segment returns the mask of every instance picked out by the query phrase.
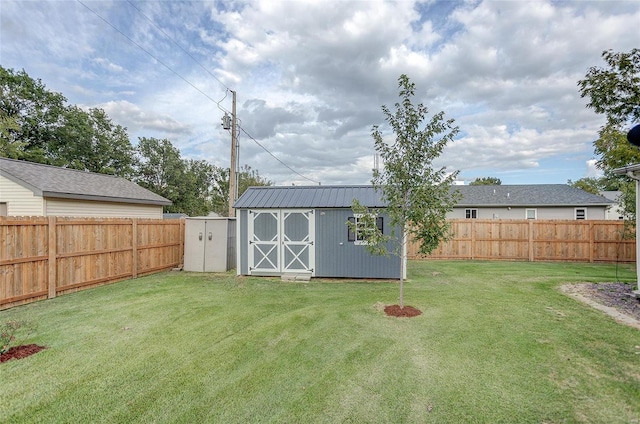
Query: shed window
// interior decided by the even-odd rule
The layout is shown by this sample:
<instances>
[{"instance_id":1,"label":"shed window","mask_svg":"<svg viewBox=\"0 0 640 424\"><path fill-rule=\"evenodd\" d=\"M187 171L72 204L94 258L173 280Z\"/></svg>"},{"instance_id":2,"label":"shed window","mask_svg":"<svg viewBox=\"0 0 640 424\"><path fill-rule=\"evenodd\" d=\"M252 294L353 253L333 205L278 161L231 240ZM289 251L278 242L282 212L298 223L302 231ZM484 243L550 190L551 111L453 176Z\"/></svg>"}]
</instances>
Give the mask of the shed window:
<instances>
[{"instance_id":1,"label":"shed window","mask_svg":"<svg viewBox=\"0 0 640 424\"><path fill-rule=\"evenodd\" d=\"M537 219L537 210L535 209L526 209L526 216L525 214L526 219Z\"/></svg>"},{"instance_id":2,"label":"shed window","mask_svg":"<svg viewBox=\"0 0 640 424\"><path fill-rule=\"evenodd\" d=\"M477 214L478 210L476 209L466 209L465 211L465 215L466 219L477 219Z\"/></svg>"},{"instance_id":3,"label":"shed window","mask_svg":"<svg viewBox=\"0 0 640 424\"><path fill-rule=\"evenodd\" d=\"M356 228L355 233L348 225L348 242L354 242L355 245L361 244L366 244L367 242L368 235L371 234L372 228L367 228L366 221L360 219L361 215L357 215L348 218L348 221L355 224ZM376 217L375 220L377 229L383 234L383 217Z\"/></svg>"},{"instance_id":4,"label":"shed window","mask_svg":"<svg viewBox=\"0 0 640 424\"><path fill-rule=\"evenodd\" d=\"M575 219L578 220L585 220L587 216L586 209L584 208L576 208L575 211Z\"/></svg>"}]
</instances>

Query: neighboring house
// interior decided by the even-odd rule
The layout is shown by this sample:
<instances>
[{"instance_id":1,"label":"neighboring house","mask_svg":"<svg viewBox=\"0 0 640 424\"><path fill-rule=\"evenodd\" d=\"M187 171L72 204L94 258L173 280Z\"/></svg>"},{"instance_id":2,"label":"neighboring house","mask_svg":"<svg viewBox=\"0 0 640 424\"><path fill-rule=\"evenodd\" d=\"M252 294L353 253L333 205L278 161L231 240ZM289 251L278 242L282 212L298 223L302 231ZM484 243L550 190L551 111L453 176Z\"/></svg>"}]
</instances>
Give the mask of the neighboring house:
<instances>
[{"instance_id":1,"label":"neighboring house","mask_svg":"<svg viewBox=\"0 0 640 424\"><path fill-rule=\"evenodd\" d=\"M168 200L123 178L16 160L0 158L0 216L61 216L92 217L163 218L163 206L172 204Z\"/></svg>"},{"instance_id":2,"label":"neighboring house","mask_svg":"<svg viewBox=\"0 0 640 424\"><path fill-rule=\"evenodd\" d=\"M625 219L624 211L620 203L620 197L622 193L621 191L602 191L598 194L614 202L607 210L605 215L605 219L610 220L621 220Z\"/></svg>"},{"instance_id":3,"label":"neighboring house","mask_svg":"<svg viewBox=\"0 0 640 424\"><path fill-rule=\"evenodd\" d=\"M541 184L539 185L490 185L468 186L454 186L462 194L462 198L447 216L448 218L469 219L563 219L570 220L577 219L602 220L606 219L607 211L614 202L602 196L589 193L565 184Z\"/></svg>"},{"instance_id":4,"label":"neighboring house","mask_svg":"<svg viewBox=\"0 0 640 424\"><path fill-rule=\"evenodd\" d=\"M374 256L367 251L366 240L362 240L361 235L350 231L347 222L359 223L351 210L352 199L358 199L362 205L372 208L384 208L384 204L372 186L289 186L285 187L268 186L264 187L250 187L237 201L234 206L237 212L237 274L242 275L304 275L316 277L382 278L389 279L400 278L400 260L398 256ZM386 235L391 231L386 216L381 213L377 220L377 225Z\"/></svg>"}]
</instances>

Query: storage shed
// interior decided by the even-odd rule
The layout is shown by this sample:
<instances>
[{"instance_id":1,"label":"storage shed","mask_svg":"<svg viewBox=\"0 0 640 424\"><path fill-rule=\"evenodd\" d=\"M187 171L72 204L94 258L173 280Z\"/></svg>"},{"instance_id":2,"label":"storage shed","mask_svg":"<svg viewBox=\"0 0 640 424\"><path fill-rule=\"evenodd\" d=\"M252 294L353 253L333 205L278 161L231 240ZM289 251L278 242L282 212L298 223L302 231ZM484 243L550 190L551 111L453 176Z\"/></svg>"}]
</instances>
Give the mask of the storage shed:
<instances>
[{"instance_id":1,"label":"storage shed","mask_svg":"<svg viewBox=\"0 0 640 424\"><path fill-rule=\"evenodd\" d=\"M368 252L365 240L359 240L358 235L348 229L347 221L357 219L351 209L353 199L370 208L384 208L385 204L372 186L270 186L266 187L251 187L238 199L234 206L237 212L237 274L242 275L269 275L273 276L306 275L314 277L375 278L394 279L399 278L401 259L397 256L374 256ZM391 232L386 216L382 212L377 218L377 226L386 234Z\"/></svg>"},{"instance_id":2,"label":"storage shed","mask_svg":"<svg viewBox=\"0 0 640 424\"><path fill-rule=\"evenodd\" d=\"M196 272L225 272L236 267L236 239L235 218L217 217L192 217L185 219L185 239L184 270Z\"/></svg>"}]
</instances>

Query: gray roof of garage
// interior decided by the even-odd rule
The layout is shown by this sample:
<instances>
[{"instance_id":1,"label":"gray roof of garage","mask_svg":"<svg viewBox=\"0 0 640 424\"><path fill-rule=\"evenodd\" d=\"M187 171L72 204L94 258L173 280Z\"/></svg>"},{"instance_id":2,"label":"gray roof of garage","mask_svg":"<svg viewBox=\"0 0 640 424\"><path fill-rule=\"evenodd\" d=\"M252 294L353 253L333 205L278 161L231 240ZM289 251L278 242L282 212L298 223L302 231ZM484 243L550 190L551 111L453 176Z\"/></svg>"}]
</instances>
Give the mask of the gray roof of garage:
<instances>
[{"instance_id":1,"label":"gray roof of garage","mask_svg":"<svg viewBox=\"0 0 640 424\"><path fill-rule=\"evenodd\" d=\"M126 179L110 175L82 171L11 159L0 158L0 174L18 184L32 191L39 196L47 197L127 203L162 205L171 205L171 201L144 188Z\"/></svg>"},{"instance_id":2,"label":"gray roof of garage","mask_svg":"<svg viewBox=\"0 0 640 424\"><path fill-rule=\"evenodd\" d=\"M375 191L371 185L341 185L339 186L282 186L250 187L235 203L235 208L349 208L354 198L367 207L378 208L386 207L386 203L381 198L380 193ZM460 191L462 198L458 203L456 207L525 206L608 206L614 202L602 196L592 194L565 184L540 184L538 185L504 185L482 186L455 186L451 188Z\"/></svg>"}]
</instances>

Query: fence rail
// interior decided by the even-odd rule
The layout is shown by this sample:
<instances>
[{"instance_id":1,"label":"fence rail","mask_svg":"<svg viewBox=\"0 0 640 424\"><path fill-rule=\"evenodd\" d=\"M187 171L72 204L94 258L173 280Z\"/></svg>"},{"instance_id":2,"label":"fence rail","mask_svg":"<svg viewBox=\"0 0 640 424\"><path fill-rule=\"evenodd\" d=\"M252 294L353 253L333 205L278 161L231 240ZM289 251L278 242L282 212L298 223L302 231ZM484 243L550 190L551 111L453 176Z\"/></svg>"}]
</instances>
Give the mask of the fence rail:
<instances>
[{"instance_id":1,"label":"fence rail","mask_svg":"<svg viewBox=\"0 0 640 424\"><path fill-rule=\"evenodd\" d=\"M408 244L407 253L409 259L471 259L539 261L596 262L623 262L630 263L636 261L635 239L622 238L625 230L624 222L599 220L486 220L464 219L451 221L454 236L450 241L443 243L429 255L420 255L418 243L410 240Z\"/></svg>"},{"instance_id":2,"label":"fence rail","mask_svg":"<svg viewBox=\"0 0 640 424\"><path fill-rule=\"evenodd\" d=\"M0 310L22 304L53 297L90 287L136 277L173 268L182 265L184 250L184 220L132 219L88 219L49 217L0 217Z\"/></svg>"}]
</instances>

